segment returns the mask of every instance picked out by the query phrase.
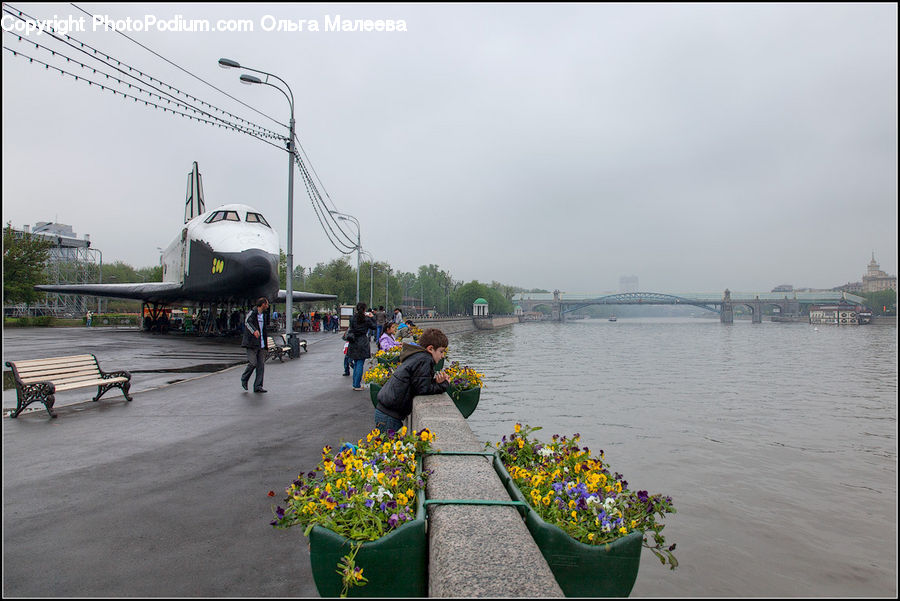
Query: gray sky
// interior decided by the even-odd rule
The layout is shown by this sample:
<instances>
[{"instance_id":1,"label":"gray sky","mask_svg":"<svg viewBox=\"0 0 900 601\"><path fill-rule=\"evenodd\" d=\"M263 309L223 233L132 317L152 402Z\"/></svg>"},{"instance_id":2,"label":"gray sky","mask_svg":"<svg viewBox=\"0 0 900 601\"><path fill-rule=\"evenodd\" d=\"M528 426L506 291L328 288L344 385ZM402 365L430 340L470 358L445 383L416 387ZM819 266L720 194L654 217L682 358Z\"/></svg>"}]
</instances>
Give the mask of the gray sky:
<instances>
[{"instance_id":1,"label":"gray sky","mask_svg":"<svg viewBox=\"0 0 900 601\"><path fill-rule=\"evenodd\" d=\"M134 27L124 32L172 62L284 124L290 114L285 97L270 87L240 85L238 72L217 67L220 56L276 74L289 83L296 99L297 133L336 209L359 218L363 248L405 272L433 262L459 279L580 292L616 291L622 275L637 275L642 290L659 292L766 291L779 284L825 288L861 279L873 251L883 270L897 274L897 4L574 5L142 4L125 5L88 3L77 6L118 19L251 20L253 32L139 31ZM208 206L241 201L262 210L286 244L287 158L285 151L237 132L173 116L61 75L3 50L3 220L17 227L46 220L71 224L78 235L89 234L107 262L122 260L138 267L157 264L159 252L181 231L186 174L198 160ZM85 16L85 31L70 31L71 36L222 109L282 134L286 129L198 81L115 32L96 31ZM294 262L308 267L340 256L320 227L299 176L295 178ZM85 55L41 33L18 38L5 30L2 45L82 76L103 78L33 46L35 41L87 63ZM337 14L346 19L404 20L406 31L326 31ZM85 14L68 4L11 4L38 19L79 18ZM265 31L276 20L317 22L320 31ZM4 29L16 21L4 14Z\"/></svg>"}]
</instances>

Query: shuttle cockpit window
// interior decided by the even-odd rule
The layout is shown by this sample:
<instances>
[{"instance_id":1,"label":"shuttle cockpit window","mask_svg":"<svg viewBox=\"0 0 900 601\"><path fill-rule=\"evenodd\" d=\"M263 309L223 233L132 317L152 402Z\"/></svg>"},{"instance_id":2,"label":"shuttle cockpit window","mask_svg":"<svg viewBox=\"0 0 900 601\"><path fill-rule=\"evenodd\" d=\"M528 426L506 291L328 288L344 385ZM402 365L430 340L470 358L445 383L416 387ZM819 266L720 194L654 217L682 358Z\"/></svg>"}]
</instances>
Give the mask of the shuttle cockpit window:
<instances>
[{"instance_id":1,"label":"shuttle cockpit window","mask_svg":"<svg viewBox=\"0 0 900 601\"><path fill-rule=\"evenodd\" d=\"M270 227L269 225L262 215L258 213L248 212L246 215L245 221L249 223L259 223L264 225Z\"/></svg>"},{"instance_id":2,"label":"shuttle cockpit window","mask_svg":"<svg viewBox=\"0 0 900 601\"><path fill-rule=\"evenodd\" d=\"M220 221L232 221L239 222L240 220L237 211L215 211L208 219L207 217L206 223L212 223Z\"/></svg>"}]
</instances>

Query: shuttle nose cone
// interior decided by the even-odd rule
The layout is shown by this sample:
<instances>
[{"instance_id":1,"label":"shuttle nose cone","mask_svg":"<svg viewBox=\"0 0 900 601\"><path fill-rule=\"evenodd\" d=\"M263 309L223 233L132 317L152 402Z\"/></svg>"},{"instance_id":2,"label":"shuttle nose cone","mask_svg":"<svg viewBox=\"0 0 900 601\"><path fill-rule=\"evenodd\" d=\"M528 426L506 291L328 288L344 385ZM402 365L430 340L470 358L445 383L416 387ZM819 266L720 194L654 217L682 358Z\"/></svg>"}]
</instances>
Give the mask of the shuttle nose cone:
<instances>
[{"instance_id":1,"label":"shuttle nose cone","mask_svg":"<svg viewBox=\"0 0 900 601\"><path fill-rule=\"evenodd\" d=\"M261 250L255 249L244 251L241 262L242 266L242 279L248 287L263 286L278 281L277 260L274 256Z\"/></svg>"}]
</instances>

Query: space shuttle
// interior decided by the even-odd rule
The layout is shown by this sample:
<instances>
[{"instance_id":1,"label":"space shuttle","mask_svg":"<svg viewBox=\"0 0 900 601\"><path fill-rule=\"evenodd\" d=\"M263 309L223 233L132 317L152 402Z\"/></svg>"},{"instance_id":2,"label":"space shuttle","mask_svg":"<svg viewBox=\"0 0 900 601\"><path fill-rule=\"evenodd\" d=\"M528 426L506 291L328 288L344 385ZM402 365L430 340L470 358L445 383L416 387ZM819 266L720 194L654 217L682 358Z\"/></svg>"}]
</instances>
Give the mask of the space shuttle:
<instances>
[{"instance_id":1,"label":"space shuttle","mask_svg":"<svg viewBox=\"0 0 900 601\"><path fill-rule=\"evenodd\" d=\"M153 315L168 305L252 306L258 298L265 297L272 303L286 301L286 291L279 288L278 272L279 250L278 235L261 212L246 204L226 204L206 212L201 177L196 161L188 176L183 229L161 254L163 282L53 285L39 285L34 288L39 291L142 300L153 308ZM328 301L338 298L334 295L292 291L293 302Z\"/></svg>"}]
</instances>

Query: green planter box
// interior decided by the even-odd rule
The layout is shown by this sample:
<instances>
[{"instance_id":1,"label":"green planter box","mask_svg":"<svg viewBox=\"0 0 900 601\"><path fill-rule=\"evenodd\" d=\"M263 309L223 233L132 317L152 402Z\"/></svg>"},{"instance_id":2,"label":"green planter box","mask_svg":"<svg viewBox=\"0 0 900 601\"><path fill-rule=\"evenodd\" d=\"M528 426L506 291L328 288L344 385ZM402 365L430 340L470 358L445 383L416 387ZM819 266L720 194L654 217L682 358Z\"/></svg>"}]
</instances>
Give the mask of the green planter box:
<instances>
[{"instance_id":1,"label":"green planter box","mask_svg":"<svg viewBox=\"0 0 900 601\"><path fill-rule=\"evenodd\" d=\"M399 364L399 358L394 360L390 360L383 357L377 357L377 363L387 366L395 366Z\"/></svg>"},{"instance_id":2,"label":"green planter box","mask_svg":"<svg viewBox=\"0 0 900 601\"><path fill-rule=\"evenodd\" d=\"M364 586L351 588L347 595L351 597L427 597L427 554L426 517L424 506L425 490L419 490L417 498L417 509L416 518L377 540L363 543L355 559L356 566L363 568L363 576L369 581ZM350 553L355 542L320 526L314 526L309 535L311 569L319 595L323 597L339 597L343 588L341 578L337 571L341 558ZM421 458L418 463L417 472L421 473Z\"/></svg>"},{"instance_id":3,"label":"green planter box","mask_svg":"<svg viewBox=\"0 0 900 601\"><path fill-rule=\"evenodd\" d=\"M512 498L527 503L526 525L552 571L557 582L567 597L628 597L637 578L643 541L643 532L633 532L609 544L589 545L575 540L557 526L547 523L533 510L525 497L513 481L499 457L495 456L494 467Z\"/></svg>"},{"instance_id":4,"label":"green planter box","mask_svg":"<svg viewBox=\"0 0 900 601\"><path fill-rule=\"evenodd\" d=\"M381 390L382 386L378 384L374 383L370 383L369 386L370 397L374 407L377 407L378 400L377 399L378 392Z\"/></svg>"},{"instance_id":5,"label":"green planter box","mask_svg":"<svg viewBox=\"0 0 900 601\"><path fill-rule=\"evenodd\" d=\"M456 406L464 418L468 418L472 414L479 403L481 388L476 388L459 391L455 389L451 386L447 391Z\"/></svg>"}]
</instances>

